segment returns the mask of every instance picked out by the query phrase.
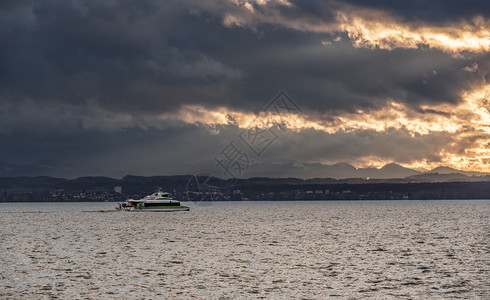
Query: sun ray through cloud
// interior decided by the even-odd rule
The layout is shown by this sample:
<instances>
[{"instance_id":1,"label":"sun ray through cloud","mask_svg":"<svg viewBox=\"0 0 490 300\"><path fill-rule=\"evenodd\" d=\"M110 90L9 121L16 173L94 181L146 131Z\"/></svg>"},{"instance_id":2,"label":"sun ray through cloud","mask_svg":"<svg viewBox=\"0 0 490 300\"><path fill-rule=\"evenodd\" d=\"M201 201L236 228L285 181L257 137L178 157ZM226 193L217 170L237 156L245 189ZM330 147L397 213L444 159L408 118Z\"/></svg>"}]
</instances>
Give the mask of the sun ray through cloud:
<instances>
[{"instance_id":1,"label":"sun ray through cloud","mask_svg":"<svg viewBox=\"0 0 490 300\"><path fill-rule=\"evenodd\" d=\"M321 119L312 119L306 114L263 114L255 115L249 112L243 112L230 110L224 107L210 109L203 106L183 106L177 114L159 116L163 119L172 119L194 124L221 125L232 125L241 128L246 128L250 126L261 126L269 128L279 124L293 131L312 129L331 134L339 132L360 132L365 131L386 132L392 130L403 131L413 137L417 135L428 135L432 133L441 132L452 134L454 143L444 146L438 154L440 161L421 160L404 163L404 166L427 170L442 165L465 170L476 170L484 172L490 172L490 112L489 107L490 85L486 84L473 90L461 93L462 101L457 104L424 105L418 110L401 103L391 100L386 102L386 106L376 109L363 111L359 110L355 113L342 113L328 115L328 122ZM355 164L362 167L389 163L390 161L378 158L378 160L364 157L356 160ZM253 123L257 118L261 118L261 122ZM464 144L464 151L459 150Z\"/></svg>"}]
</instances>

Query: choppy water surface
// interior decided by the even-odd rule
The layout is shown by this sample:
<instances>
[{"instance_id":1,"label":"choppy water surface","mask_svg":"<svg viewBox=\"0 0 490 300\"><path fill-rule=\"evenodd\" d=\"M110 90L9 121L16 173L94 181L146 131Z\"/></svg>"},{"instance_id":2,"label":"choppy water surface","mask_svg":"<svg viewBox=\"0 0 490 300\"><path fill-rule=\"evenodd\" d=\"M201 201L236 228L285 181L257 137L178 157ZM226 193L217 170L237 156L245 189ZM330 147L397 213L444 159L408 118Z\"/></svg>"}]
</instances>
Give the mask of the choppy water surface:
<instances>
[{"instance_id":1,"label":"choppy water surface","mask_svg":"<svg viewBox=\"0 0 490 300\"><path fill-rule=\"evenodd\" d=\"M212 207L191 206L191 212L161 213L95 212L99 210L112 210L112 203L61 204L0 204L0 298L73 298L108 299L173 298L224 299L259 298L274 299L301 298L310 299L371 297L376 298L490 298L490 201L401 201L387 202L342 201L338 202L279 202L215 203Z\"/></svg>"}]
</instances>

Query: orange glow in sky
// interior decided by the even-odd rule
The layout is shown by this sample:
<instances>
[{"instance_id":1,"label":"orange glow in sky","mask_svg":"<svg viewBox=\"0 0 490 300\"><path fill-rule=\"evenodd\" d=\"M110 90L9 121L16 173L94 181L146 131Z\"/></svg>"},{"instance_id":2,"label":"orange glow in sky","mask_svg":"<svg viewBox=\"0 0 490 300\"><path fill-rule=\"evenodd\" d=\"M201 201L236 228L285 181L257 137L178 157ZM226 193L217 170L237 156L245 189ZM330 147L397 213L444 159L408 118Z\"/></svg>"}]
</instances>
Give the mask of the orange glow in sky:
<instances>
[{"instance_id":1,"label":"orange glow in sky","mask_svg":"<svg viewBox=\"0 0 490 300\"><path fill-rule=\"evenodd\" d=\"M440 161L419 160L401 164L407 167L428 170L442 165L462 170L473 171L490 172L490 85L487 84L461 94L462 101L455 105L446 104L421 107L425 113L393 100L388 101L385 107L367 111L360 110L356 113L339 113L335 115L328 115L328 122L321 118L315 119L309 118L307 114L297 115L263 115L257 116L251 113L232 111L223 107L211 109L201 106L183 106L178 114L168 115L161 115L162 119L177 119L187 123L208 125L218 131L216 125L233 125L243 128L254 126L273 126L278 123L293 131L300 131L306 129L312 129L331 134L339 132L349 132L353 133L368 130L378 132L385 132L389 130L398 130L405 131L412 136L443 132L451 134L453 142L444 146L439 154ZM359 167L374 166L378 167L393 162L382 158L366 156L350 162Z\"/></svg>"}]
</instances>

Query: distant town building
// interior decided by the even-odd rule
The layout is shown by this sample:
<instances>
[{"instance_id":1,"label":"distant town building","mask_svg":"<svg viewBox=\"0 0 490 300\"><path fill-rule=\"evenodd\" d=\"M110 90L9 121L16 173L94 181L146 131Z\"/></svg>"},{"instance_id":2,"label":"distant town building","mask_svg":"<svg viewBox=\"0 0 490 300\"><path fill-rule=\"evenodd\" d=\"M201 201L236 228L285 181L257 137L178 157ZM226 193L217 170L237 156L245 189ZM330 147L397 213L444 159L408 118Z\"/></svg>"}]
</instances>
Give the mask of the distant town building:
<instances>
[{"instance_id":1,"label":"distant town building","mask_svg":"<svg viewBox=\"0 0 490 300\"><path fill-rule=\"evenodd\" d=\"M122 187L120 186L115 186L114 188L114 192L120 194L122 193Z\"/></svg>"}]
</instances>

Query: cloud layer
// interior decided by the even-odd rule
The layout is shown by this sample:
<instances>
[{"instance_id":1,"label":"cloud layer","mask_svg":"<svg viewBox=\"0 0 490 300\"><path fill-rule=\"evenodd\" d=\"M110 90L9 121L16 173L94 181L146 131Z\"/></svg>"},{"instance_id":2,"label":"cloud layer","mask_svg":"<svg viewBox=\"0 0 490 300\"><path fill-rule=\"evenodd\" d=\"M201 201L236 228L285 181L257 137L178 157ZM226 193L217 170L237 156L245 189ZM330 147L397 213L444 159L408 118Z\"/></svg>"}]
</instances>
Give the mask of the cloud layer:
<instances>
[{"instance_id":1,"label":"cloud layer","mask_svg":"<svg viewBox=\"0 0 490 300\"><path fill-rule=\"evenodd\" d=\"M0 128L1 160L22 163L49 160L72 166L74 170L70 175L96 173L118 176L128 173L185 173L197 168L214 167L213 157L255 119L279 90L286 90L303 111L301 115L267 115L283 125L282 136L263 159L286 158L310 162L349 162L359 166L379 166L391 162L424 169L442 165L469 170L490 171L489 93L490 39L489 8L487 2L407 1L376 1L370 4L360 1L310 1L267 0L246 1L232 0L193 1L56 1L3 1L0 5Z\"/></svg>"}]
</instances>

